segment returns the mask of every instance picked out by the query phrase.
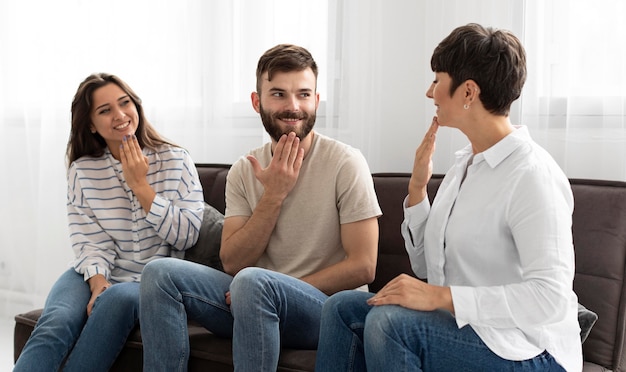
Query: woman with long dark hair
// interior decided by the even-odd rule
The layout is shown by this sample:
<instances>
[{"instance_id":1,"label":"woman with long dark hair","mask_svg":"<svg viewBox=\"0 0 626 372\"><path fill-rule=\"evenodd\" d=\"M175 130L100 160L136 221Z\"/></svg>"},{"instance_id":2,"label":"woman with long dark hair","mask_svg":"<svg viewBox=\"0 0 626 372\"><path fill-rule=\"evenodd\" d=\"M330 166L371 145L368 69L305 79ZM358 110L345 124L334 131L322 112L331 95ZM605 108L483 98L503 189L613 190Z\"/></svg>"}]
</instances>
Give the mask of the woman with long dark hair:
<instances>
[{"instance_id":1,"label":"woman with long dark hair","mask_svg":"<svg viewBox=\"0 0 626 372\"><path fill-rule=\"evenodd\" d=\"M71 106L71 130L67 148L68 173L67 208L71 243L76 257L73 266L60 277L51 289L39 321L15 365L15 371L108 371L138 321L139 297L139 284L143 267L150 261L164 257L183 257L185 250L193 246L198 238L204 207L202 189L194 163L186 151L163 138L145 118L141 100L126 83L114 75L101 73L88 76L79 86Z\"/></svg>"}]
</instances>

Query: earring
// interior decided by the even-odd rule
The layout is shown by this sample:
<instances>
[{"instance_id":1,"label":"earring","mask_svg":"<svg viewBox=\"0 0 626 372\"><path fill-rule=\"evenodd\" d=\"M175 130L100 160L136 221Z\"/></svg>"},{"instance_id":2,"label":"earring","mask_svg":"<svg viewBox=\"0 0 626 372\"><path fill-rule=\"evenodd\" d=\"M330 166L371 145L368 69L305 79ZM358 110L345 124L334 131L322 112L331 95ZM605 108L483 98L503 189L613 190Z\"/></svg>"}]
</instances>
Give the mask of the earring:
<instances>
[{"instance_id":1,"label":"earring","mask_svg":"<svg viewBox=\"0 0 626 372\"><path fill-rule=\"evenodd\" d=\"M464 104L463 107L465 110L469 109L470 106L468 104Z\"/></svg>"}]
</instances>

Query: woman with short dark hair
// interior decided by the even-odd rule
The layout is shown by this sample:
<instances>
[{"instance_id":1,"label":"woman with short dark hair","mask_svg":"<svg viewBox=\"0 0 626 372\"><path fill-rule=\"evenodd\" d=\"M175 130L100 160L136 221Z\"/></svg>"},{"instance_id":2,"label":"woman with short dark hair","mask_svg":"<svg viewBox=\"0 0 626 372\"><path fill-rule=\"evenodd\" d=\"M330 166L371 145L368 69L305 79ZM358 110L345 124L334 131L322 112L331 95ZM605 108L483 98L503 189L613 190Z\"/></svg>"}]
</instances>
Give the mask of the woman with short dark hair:
<instances>
[{"instance_id":1,"label":"woman with short dark hair","mask_svg":"<svg viewBox=\"0 0 626 372\"><path fill-rule=\"evenodd\" d=\"M577 297L573 291L574 255L571 230L573 198L568 179L550 155L530 138L527 127L512 125L508 115L512 102L519 97L526 78L525 52L519 40L511 32L469 24L456 29L437 46L430 62L436 77L425 95L434 101L438 113L415 154L414 165L403 207L405 217L401 229L415 276L401 275L392 280L376 294L352 291L336 293L324 304L316 370L324 371L581 371L582 354L577 315ZM456 153L456 162L445 176L431 205L427 196L427 186L431 176L436 132L440 126L456 128L466 135L471 144Z\"/></svg>"}]
</instances>

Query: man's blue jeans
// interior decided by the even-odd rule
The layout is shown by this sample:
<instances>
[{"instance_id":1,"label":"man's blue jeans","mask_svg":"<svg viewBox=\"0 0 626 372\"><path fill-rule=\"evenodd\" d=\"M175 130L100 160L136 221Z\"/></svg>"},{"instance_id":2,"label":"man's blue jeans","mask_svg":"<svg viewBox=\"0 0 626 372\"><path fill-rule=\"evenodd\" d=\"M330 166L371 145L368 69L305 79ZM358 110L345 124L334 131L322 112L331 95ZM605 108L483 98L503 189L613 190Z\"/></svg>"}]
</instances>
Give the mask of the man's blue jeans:
<instances>
[{"instance_id":1,"label":"man's blue jeans","mask_svg":"<svg viewBox=\"0 0 626 372\"><path fill-rule=\"evenodd\" d=\"M298 279L273 271L251 267L242 270L234 277L209 267L179 259L167 258L150 262L144 269L142 276L140 308L140 317L144 354L144 371L186 371L190 352L187 319L194 320L216 335L233 338L233 359L236 371L276 371L281 346L302 349L316 349L322 306L328 297L316 288ZM225 294L231 292L231 307L225 303Z\"/></svg>"},{"instance_id":2,"label":"man's blue jeans","mask_svg":"<svg viewBox=\"0 0 626 372\"><path fill-rule=\"evenodd\" d=\"M48 296L41 316L32 334L26 344L15 366L13 371L58 371L65 359L64 371L108 371L123 347L129 334L137 324L139 307L139 283L117 283L105 290L95 301L91 316L87 317L87 304L91 296L89 285L84 281L83 276L71 268L64 273L54 284Z\"/></svg>"},{"instance_id":3,"label":"man's blue jeans","mask_svg":"<svg viewBox=\"0 0 626 372\"><path fill-rule=\"evenodd\" d=\"M371 307L365 301L374 294L354 291L344 291L331 296L323 307L322 320L316 366L317 372L338 371L498 371L565 371L549 353L545 352L532 359L521 361L512 361L503 359L491 352L469 325L459 329L453 317L449 312L440 310L428 312L417 311L393 305Z\"/></svg>"}]
</instances>

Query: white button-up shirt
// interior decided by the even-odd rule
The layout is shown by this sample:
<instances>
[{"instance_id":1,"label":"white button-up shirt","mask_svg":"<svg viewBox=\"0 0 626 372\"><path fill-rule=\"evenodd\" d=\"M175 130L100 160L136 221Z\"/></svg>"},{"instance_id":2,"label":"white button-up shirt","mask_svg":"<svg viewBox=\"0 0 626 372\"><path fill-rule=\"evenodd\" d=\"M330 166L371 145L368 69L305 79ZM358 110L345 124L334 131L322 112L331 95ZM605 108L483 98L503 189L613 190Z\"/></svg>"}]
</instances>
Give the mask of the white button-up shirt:
<instances>
[{"instance_id":1,"label":"white button-up shirt","mask_svg":"<svg viewBox=\"0 0 626 372\"><path fill-rule=\"evenodd\" d=\"M405 204L402 232L413 270L418 277L427 279L430 284L450 287L458 326L470 325L493 352L509 361L530 359L546 350L568 371L580 371L582 367L582 352L577 315L577 298L572 288L574 273L574 255L571 230L573 203L571 188L567 178L551 156L531 139L526 127L518 127L515 131L484 152L473 155L471 145L457 152L455 164L444 178L431 208L428 199L408 209Z\"/></svg>"}]
</instances>

